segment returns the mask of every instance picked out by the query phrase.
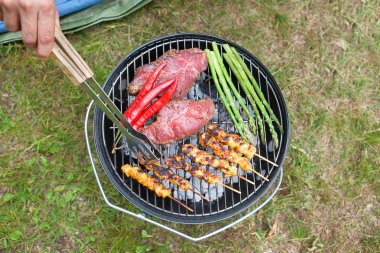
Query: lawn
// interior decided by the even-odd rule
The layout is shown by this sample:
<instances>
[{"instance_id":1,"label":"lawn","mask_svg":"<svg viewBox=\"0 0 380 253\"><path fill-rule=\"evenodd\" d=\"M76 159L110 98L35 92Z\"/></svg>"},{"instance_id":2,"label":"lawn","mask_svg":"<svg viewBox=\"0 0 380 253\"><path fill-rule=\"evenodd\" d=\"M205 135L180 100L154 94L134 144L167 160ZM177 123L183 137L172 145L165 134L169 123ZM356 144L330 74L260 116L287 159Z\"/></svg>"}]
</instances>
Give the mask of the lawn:
<instances>
[{"instance_id":1,"label":"lawn","mask_svg":"<svg viewBox=\"0 0 380 253\"><path fill-rule=\"evenodd\" d=\"M103 81L116 64L131 50L158 36L180 32L196 32L220 36L240 44L259 58L273 73L285 96L291 120L291 141L284 167L285 173L281 188L269 205L241 224L204 241L193 243L109 208L102 199L87 154L84 136L84 118L89 99L83 91L68 80L51 60L42 61L18 42L0 46L0 252L242 252L380 252L379 212L380 118L380 44L379 1L273 1L174 1L154 1L126 18L101 24L77 33L68 35L69 39L94 70L97 80ZM105 178L107 192L123 206L133 207L121 198ZM189 228L195 234L204 228Z\"/></svg>"}]
</instances>

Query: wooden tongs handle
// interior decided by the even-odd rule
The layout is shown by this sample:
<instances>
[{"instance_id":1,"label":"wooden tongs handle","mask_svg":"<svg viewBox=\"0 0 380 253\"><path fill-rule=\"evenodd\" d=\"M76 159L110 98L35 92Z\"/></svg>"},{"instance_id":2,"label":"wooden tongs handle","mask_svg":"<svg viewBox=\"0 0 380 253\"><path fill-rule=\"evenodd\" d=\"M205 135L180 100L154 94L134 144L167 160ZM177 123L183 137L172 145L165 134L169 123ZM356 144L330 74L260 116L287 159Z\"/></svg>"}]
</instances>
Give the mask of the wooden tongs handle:
<instances>
[{"instance_id":1,"label":"wooden tongs handle","mask_svg":"<svg viewBox=\"0 0 380 253\"><path fill-rule=\"evenodd\" d=\"M52 51L52 59L58 64L61 69L72 82L76 84L80 84L92 77L93 77L94 73L67 39L62 32L58 25L55 29L55 42Z\"/></svg>"}]
</instances>

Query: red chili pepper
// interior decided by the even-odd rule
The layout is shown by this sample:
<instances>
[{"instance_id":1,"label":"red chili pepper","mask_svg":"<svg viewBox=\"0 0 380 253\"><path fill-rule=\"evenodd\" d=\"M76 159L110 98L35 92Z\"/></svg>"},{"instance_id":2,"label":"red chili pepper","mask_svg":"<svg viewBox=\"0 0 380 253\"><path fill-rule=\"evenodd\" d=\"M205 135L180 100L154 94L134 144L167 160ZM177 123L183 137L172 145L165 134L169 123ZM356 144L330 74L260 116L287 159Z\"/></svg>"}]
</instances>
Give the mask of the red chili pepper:
<instances>
[{"instance_id":1,"label":"red chili pepper","mask_svg":"<svg viewBox=\"0 0 380 253\"><path fill-rule=\"evenodd\" d=\"M141 115L136 121L132 122L132 125L138 132L141 128L145 123L147 121L156 113L164 107L170 100L173 96L177 86L178 80L176 77L174 81L172 84L162 96L149 107L143 111Z\"/></svg>"},{"instance_id":2,"label":"red chili pepper","mask_svg":"<svg viewBox=\"0 0 380 253\"><path fill-rule=\"evenodd\" d=\"M148 91L138 104L136 104L136 106L127 119L133 125L133 121L138 118L138 117L152 100L165 89L171 85L175 82L176 82L177 78L173 78L173 79L168 80L160 84L149 91Z\"/></svg>"},{"instance_id":3,"label":"red chili pepper","mask_svg":"<svg viewBox=\"0 0 380 253\"><path fill-rule=\"evenodd\" d=\"M162 70L167 64L167 62L164 62L157 67L146 80L142 88L135 99L131 104L126 110L123 115L124 115L125 118L129 118L133 110L135 109L136 105L140 103L144 96L148 91L152 89L153 85L157 79L160 74Z\"/></svg>"}]
</instances>

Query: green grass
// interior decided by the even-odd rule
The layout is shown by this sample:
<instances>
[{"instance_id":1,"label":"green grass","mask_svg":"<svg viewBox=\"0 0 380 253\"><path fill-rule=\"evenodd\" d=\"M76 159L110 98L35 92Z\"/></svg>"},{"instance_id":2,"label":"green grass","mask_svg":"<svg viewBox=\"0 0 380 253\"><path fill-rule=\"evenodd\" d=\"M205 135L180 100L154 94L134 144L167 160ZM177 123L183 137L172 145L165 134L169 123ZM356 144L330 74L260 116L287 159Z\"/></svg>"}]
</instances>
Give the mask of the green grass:
<instances>
[{"instance_id":1,"label":"green grass","mask_svg":"<svg viewBox=\"0 0 380 253\"><path fill-rule=\"evenodd\" d=\"M296 222L296 223L289 225L292 227L291 234L292 238L293 238L296 240L306 240L309 238L310 234L310 229L304 223L300 222Z\"/></svg>"},{"instance_id":2,"label":"green grass","mask_svg":"<svg viewBox=\"0 0 380 253\"><path fill-rule=\"evenodd\" d=\"M378 67L380 63L380 43L377 1L272 1L155 1L127 17L117 21L104 23L75 34L67 35L69 39L94 70L97 79L103 81L118 62L131 50L156 37L177 32L197 32L216 35L235 41L256 55L273 73L285 96L291 120L291 143L285 165L285 179L278 194L265 208L243 223L209 239L195 244L109 208L102 199L89 162L84 139L84 116L89 99L80 88L70 83L51 60L41 61L19 43L0 45L0 251L9 252L84 252L258 252L274 250L278 252L379 252L379 235L378 229L379 205L380 99ZM102 174L106 190L111 200L138 212L138 210L122 198ZM174 225L196 235L207 231L207 226L199 227ZM266 239L274 224L276 229L273 237Z\"/></svg>"}]
</instances>

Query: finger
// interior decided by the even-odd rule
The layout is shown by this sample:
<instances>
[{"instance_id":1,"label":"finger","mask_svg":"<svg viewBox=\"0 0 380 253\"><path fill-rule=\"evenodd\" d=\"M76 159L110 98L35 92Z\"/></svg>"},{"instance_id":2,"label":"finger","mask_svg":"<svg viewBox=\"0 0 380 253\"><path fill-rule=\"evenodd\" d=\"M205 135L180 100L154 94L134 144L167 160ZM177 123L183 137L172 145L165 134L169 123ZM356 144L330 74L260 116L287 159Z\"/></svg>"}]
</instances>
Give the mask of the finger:
<instances>
[{"instance_id":1,"label":"finger","mask_svg":"<svg viewBox=\"0 0 380 253\"><path fill-rule=\"evenodd\" d=\"M39 9L38 16L38 36L37 55L42 58L47 58L50 54L54 43L55 29L55 15L56 11L54 5L52 1L48 1Z\"/></svg>"},{"instance_id":2,"label":"finger","mask_svg":"<svg viewBox=\"0 0 380 253\"><path fill-rule=\"evenodd\" d=\"M37 45L37 26L38 10L29 0L22 5L20 5L21 19L21 25L22 35L24 43L27 47L36 47Z\"/></svg>"},{"instance_id":3,"label":"finger","mask_svg":"<svg viewBox=\"0 0 380 253\"><path fill-rule=\"evenodd\" d=\"M3 21L3 13L1 7L0 10L0 21Z\"/></svg>"},{"instance_id":4,"label":"finger","mask_svg":"<svg viewBox=\"0 0 380 253\"><path fill-rule=\"evenodd\" d=\"M3 17L4 23L8 31L12 32L16 32L20 30L20 18L18 12L14 10L9 10L11 11L6 11L3 13Z\"/></svg>"}]
</instances>

